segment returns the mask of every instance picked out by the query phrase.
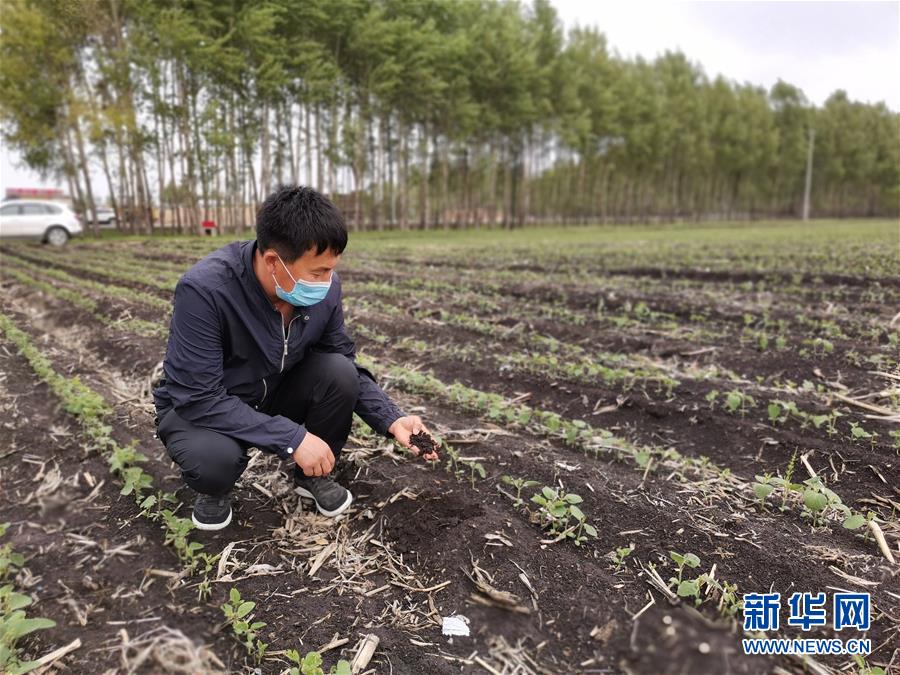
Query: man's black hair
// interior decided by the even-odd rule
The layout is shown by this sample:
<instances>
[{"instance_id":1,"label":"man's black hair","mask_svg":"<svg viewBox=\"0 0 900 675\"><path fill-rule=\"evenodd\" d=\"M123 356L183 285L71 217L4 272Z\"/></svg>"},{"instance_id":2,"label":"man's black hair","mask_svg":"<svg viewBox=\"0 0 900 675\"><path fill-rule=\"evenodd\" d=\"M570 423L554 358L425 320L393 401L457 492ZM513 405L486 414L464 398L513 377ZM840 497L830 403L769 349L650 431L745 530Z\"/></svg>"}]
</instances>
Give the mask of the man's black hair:
<instances>
[{"instance_id":1,"label":"man's black hair","mask_svg":"<svg viewBox=\"0 0 900 675\"><path fill-rule=\"evenodd\" d=\"M267 197L257 212L256 229L258 247L261 253L273 247L286 263L292 262L314 247L318 256L330 248L335 255L341 254L347 245L348 237L345 221L339 209L326 197L310 187L291 185L283 185Z\"/></svg>"}]
</instances>

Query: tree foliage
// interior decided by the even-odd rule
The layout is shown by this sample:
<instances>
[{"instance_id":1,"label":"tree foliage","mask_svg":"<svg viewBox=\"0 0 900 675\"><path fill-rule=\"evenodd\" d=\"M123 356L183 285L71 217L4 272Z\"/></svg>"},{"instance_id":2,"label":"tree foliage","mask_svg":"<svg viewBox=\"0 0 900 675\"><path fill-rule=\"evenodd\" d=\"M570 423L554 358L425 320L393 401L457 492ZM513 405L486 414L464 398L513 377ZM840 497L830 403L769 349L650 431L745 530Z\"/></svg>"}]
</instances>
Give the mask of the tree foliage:
<instances>
[{"instance_id":1,"label":"tree foliage","mask_svg":"<svg viewBox=\"0 0 900 675\"><path fill-rule=\"evenodd\" d=\"M249 0L174 2L170 0L6 0L0 19L0 120L5 141L35 170L64 177L82 209L91 210L99 192L107 192L125 227L143 231L163 225L189 231L210 218L238 232L253 222L254 207L279 182L306 182L332 195L355 228L520 225L526 221L569 222L795 216L800 214L810 130L816 131L812 209L819 216L897 215L900 210L900 116L882 104L857 103L838 90L820 107L811 105L797 87L780 81L770 90L708 76L682 53L668 52L651 61L618 57L597 28L576 27L566 34L549 0L523 4L506 0Z\"/></svg>"}]
</instances>

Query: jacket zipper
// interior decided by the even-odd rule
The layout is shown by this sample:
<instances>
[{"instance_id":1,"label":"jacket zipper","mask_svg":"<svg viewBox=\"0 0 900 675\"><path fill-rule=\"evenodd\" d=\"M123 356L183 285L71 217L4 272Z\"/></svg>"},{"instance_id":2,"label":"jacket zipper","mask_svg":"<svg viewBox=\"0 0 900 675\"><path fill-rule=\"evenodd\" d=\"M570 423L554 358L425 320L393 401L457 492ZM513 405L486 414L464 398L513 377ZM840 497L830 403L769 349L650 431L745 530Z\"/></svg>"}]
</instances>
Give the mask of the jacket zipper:
<instances>
[{"instance_id":1,"label":"jacket zipper","mask_svg":"<svg viewBox=\"0 0 900 675\"><path fill-rule=\"evenodd\" d=\"M262 379L264 386L264 392L263 397L262 397L257 405L261 405L262 403L265 399L267 395L267 383L264 377Z\"/></svg>"},{"instance_id":2,"label":"jacket zipper","mask_svg":"<svg viewBox=\"0 0 900 675\"><path fill-rule=\"evenodd\" d=\"M283 350L281 362L280 371L278 372L283 372L286 357L288 353L288 341L290 333L291 326L293 322L298 317L294 316L291 320L288 325L287 332L285 332L283 322L281 322L282 331L284 339L283 344Z\"/></svg>"}]
</instances>

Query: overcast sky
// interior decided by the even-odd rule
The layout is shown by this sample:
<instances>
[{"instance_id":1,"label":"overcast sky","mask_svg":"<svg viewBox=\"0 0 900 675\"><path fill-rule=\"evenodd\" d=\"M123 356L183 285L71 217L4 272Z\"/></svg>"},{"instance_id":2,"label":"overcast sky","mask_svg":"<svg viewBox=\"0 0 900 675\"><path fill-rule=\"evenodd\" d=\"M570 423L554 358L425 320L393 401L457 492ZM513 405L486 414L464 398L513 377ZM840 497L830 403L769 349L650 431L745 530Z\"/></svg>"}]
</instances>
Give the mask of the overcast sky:
<instances>
[{"instance_id":1,"label":"overcast sky","mask_svg":"<svg viewBox=\"0 0 900 675\"><path fill-rule=\"evenodd\" d=\"M624 56L641 55L650 59L668 49L680 49L691 61L700 63L711 79L720 73L729 79L770 87L780 78L801 88L810 101L820 106L836 89L844 89L853 100L868 102L884 101L893 111L900 111L900 1L877 2L712 2L638 1L592 2L588 0L551 0L566 25L596 25L606 34L610 47Z\"/></svg>"},{"instance_id":2,"label":"overcast sky","mask_svg":"<svg viewBox=\"0 0 900 675\"><path fill-rule=\"evenodd\" d=\"M720 74L730 79L769 87L780 78L801 88L811 102L820 106L834 90L844 89L851 99L868 102L884 101L893 111L900 111L900 1L872 2L679 2L675 0L552 0L565 26L596 25L606 34L611 49L628 58L638 54L650 59L668 49L680 49L692 61L701 64L710 79ZM31 171L17 167L17 157L12 157L5 147L0 147L0 197L7 187L66 186L42 180Z\"/></svg>"}]
</instances>

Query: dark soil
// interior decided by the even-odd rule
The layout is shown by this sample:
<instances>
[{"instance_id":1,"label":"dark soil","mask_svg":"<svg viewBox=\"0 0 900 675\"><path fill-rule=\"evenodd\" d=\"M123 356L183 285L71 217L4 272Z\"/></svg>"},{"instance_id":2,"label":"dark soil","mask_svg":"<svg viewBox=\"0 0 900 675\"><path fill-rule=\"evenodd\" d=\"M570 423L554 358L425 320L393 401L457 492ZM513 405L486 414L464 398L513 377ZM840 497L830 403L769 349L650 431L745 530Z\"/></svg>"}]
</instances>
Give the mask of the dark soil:
<instances>
[{"instance_id":1,"label":"dark soil","mask_svg":"<svg viewBox=\"0 0 900 675\"><path fill-rule=\"evenodd\" d=\"M80 638L82 646L64 658L65 672L92 673L102 669L117 669L121 664L116 647L121 644L120 630L126 630L132 639L161 625L180 630L197 644L207 643L224 658L232 647L226 637L197 622L190 593L171 591L166 584L181 568L173 552L162 544L162 530L139 515L131 497L123 497L104 460L80 439L77 423L60 407L46 385L36 382L33 371L11 343L0 337L0 392L4 423L0 429L0 521L12 524L4 540L26 557L26 565L32 576L25 591L35 599L28 616L51 618L57 627L36 633L26 644L26 655L36 658ZM61 482L52 490L54 472L61 473ZM151 661L141 672L159 672Z\"/></svg>"},{"instance_id":2,"label":"dark soil","mask_svg":"<svg viewBox=\"0 0 900 675\"><path fill-rule=\"evenodd\" d=\"M358 636L372 631L382 640L372 665L377 672L422 673L484 672L471 655L487 660L496 637L521 646L549 673L588 672L672 674L803 672L795 661L742 655L737 626L720 618L710 602L696 610L669 602L649 585L640 564L654 563L665 579L674 572L669 551L696 552L706 573L715 564L717 578L739 584L739 592L818 590L848 585L835 569L877 582L872 600L880 610L868 635L876 648L892 639L896 578L868 541L835 527L814 529L795 512L762 511L736 496L724 501L655 468L646 472L608 456L588 457L556 441L500 427L439 402L388 390L405 409L416 408L429 426L452 446L459 430L468 430L467 442L455 445L464 458L478 458L489 474L470 483L470 472L462 462L454 476L449 458L434 469L377 452L365 461L351 462L353 447L345 448L335 473L357 498L344 520L318 521L317 544L284 535L286 497L269 495L248 472L234 493L234 524L220 533L192 533L214 554L233 542L236 558L281 568L284 572L213 584L212 598L200 602L190 581L170 591L159 577L141 587L147 568L179 569L158 528L137 516L131 498L119 497L114 478L31 373L21 357L11 356L4 401L16 400L14 432L0 426L0 521L11 520L16 544L30 555L29 567L42 576L35 612L59 620L60 630L39 635L33 649L40 654L79 635L97 645L114 642L120 625L102 622L154 617L209 645L235 671L253 666L233 637L217 629L223 619L220 607L232 586L257 603L255 618L267 624L262 636L275 649L315 650L338 634L351 642L326 654L326 664L348 656ZM810 431L793 428L771 429L707 406L704 388L686 381L671 401L627 391L630 400L615 411L594 415L597 398L607 405L624 392L613 387L502 373L493 368L499 347L466 331L414 323L415 334L426 342L477 345L478 363L429 357L358 341L370 355L409 367L423 363L448 383L458 378L471 386L512 397L530 391L530 403L647 443L676 447L687 455L705 455L743 475L783 467L793 448L815 449L810 461L825 472L830 457L841 471L837 491L853 500L874 492L892 494L864 466L874 462L890 480L897 470L881 447L869 455ZM86 313L12 283L4 284L5 312L30 334L64 375L80 377L115 406L113 427L123 443L135 437L159 486L176 491L186 516L192 499L156 438L145 402L121 401L109 373L141 381L164 355L164 338L138 342L110 327L98 327ZM503 474L578 493L598 536L581 546L545 543L548 535L504 492ZM76 482L60 488L67 529L116 544L133 540L142 557L87 555L55 532L59 506L27 501L39 466L5 450L26 444L35 457L51 456L63 467L77 457ZM401 586L382 568L344 585L331 586L342 570L334 557L309 576L310 561L341 527L355 537L367 532L413 570ZM69 569L66 585L105 609L82 627L45 580L59 567ZM488 573L495 589L513 594L526 612L512 612L485 601L468 576L475 564ZM472 637L446 639L435 618L458 612L471 619ZM111 653L82 650L96 660L66 659L73 672L92 672L95 664L115 666ZM105 483L94 499L97 508L65 509L89 493L84 472ZM72 435L46 451L46 426L69 428ZM406 335L410 326L381 320L372 326L396 339ZM633 541L636 550L620 568L607 554ZM92 597L86 574L102 589L124 588L123 592ZM435 448L427 433L411 439L424 452ZM868 662L885 665L892 656L884 646ZM280 673L284 663L265 661L262 673ZM773 434L779 445L759 448L760 436ZM821 661L837 668L845 661L824 656ZM403 623L419 615L418 628ZM140 589L144 596L129 596L127 589ZM537 487L521 494L526 504ZM271 472L284 470L269 458Z\"/></svg>"},{"instance_id":3,"label":"dark soil","mask_svg":"<svg viewBox=\"0 0 900 675\"><path fill-rule=\"evenodd\" d=\"M410 436L410 443L417 448L420 452L419 456L424 458L426 454L436 453L438 448L437 442L425 431L421 431Z\"/></svg>"},{"instance_id":4,"label":"dark soil","mask_svg":"<svg viewBox=\"0 0 900 675\"><path fill-rule=\"evenodd\" d=\"M715 386L699 381L687 381L677 387L671 399L637 389L628 391L597 383L552 380L520 371L503 373L492 357L501 347L481 336L455 327L435 327L417 324L417 334L430 344L479 344L481 359L478 363L454 361L441 354L416 355L415 359L448 383L458 380L474 388L501 393L510 398L524 392L530 393L529 405L555 411L569 418L579 419L651 445L675 445L681 452L696 456L705 455L717 463L751 479L755 474L783 472L795 451L810 452L810 461L828 472L828 483L849 504L867 510L871 505L857 504L858 500L871 498L873 492L885 493L890 485L900 484L900 464L889 444L891 427L859 418L866 428L877 430L881 441L874 445L848 441L845 433L832 438L810 426L804 429L794 420L777 426L770 423L764 406L759 405L745 416L724 411L721 402L712 407L705 397ZM369 325L389 334L396 330L392 322L366 318ZM598 416L594 411L609 404L615 404L619 397L627 399L621 407ZM800 400L800 408L816 413L824 411L818 402ZM842 427L857 416L849 410L840 420ZM382 347L359 340L374 353L384 353ZM880 476L868 468L877 456ZM837 474L828 471L833 463Z\"/></svg>"}]
</instances>

